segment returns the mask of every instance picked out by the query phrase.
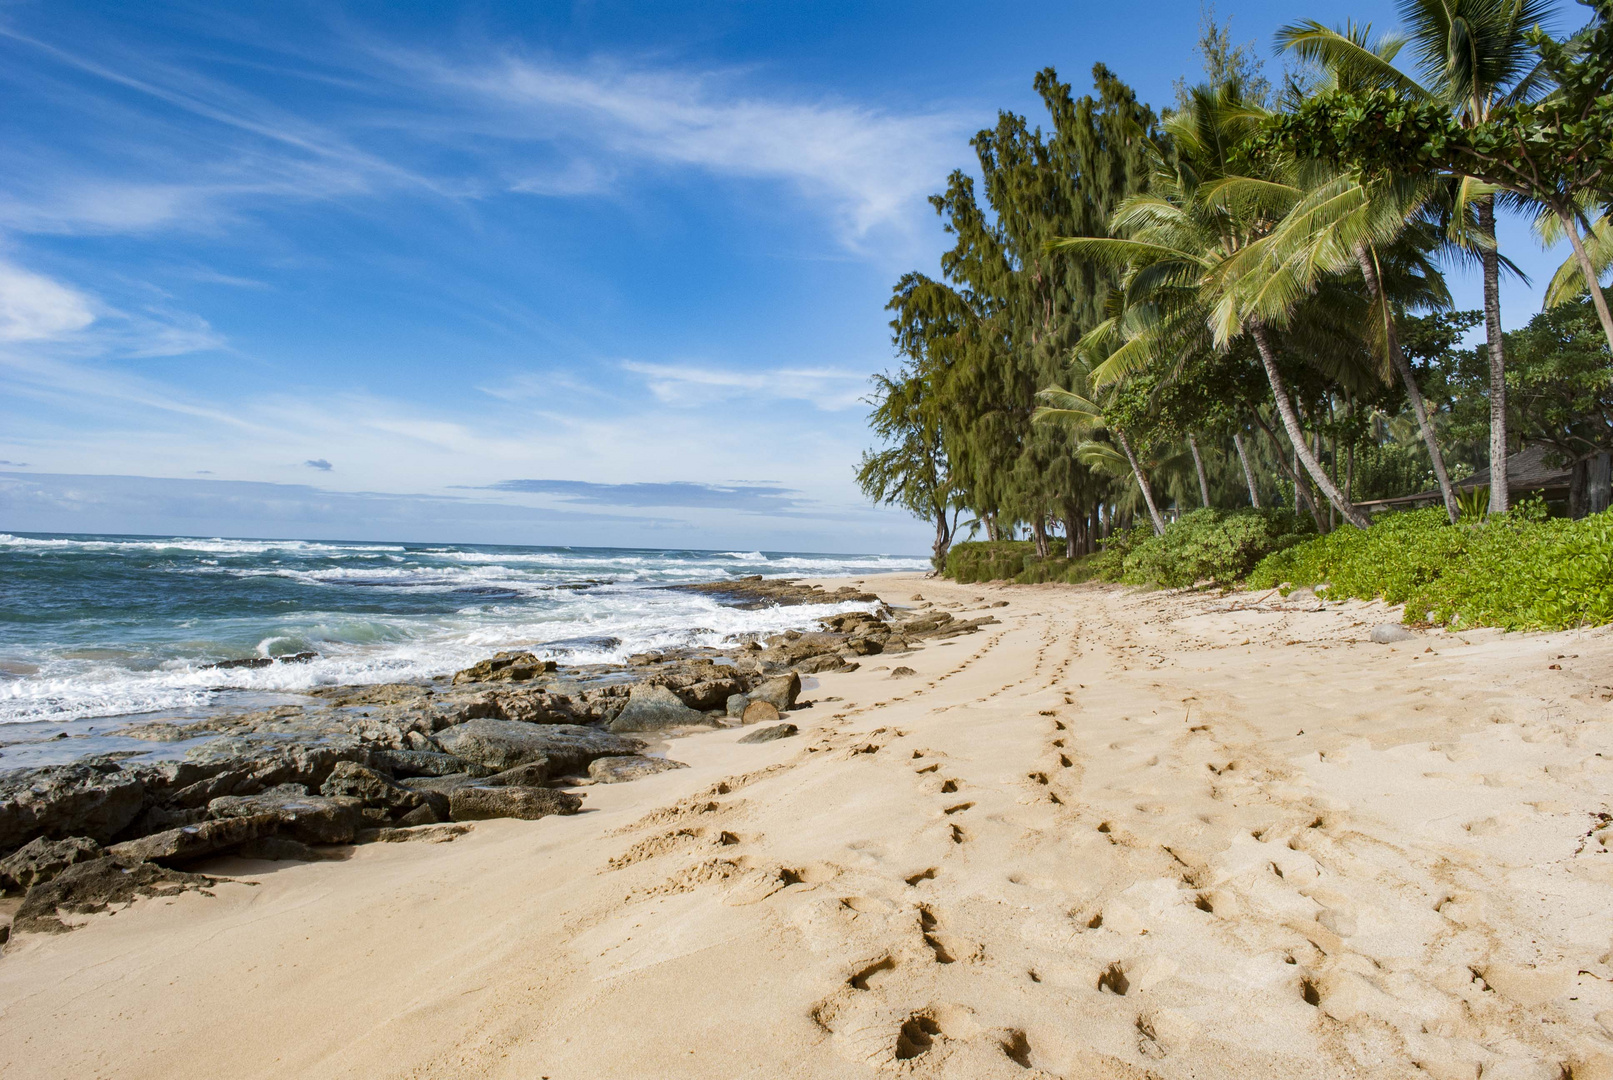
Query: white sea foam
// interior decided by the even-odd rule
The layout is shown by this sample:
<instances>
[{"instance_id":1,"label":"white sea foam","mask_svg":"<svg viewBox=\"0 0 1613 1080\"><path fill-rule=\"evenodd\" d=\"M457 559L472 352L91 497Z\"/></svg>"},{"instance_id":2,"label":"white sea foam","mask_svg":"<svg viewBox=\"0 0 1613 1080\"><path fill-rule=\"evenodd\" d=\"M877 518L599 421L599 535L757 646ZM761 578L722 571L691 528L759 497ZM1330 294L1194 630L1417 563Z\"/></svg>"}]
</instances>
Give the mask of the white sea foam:
<instances>
[{"instance_id":1,"label":"white sea foam","mask_svg":"<svg viewBox=\"0 0 1613 1080\"><path fill-rule=\"evenodd\" d=\"M740 610L701 594L655 587L662 584L762 575L839 576L925 568L925 560L910 557L588 549L512 549L180 538L129 539L26 537L0 533L0 559L30 560L29 552L83 552L69 580L81 599L51 593L51 602L82 602L86 610L52 623L0 623L0 724L156 713L226 704L234 691L298 691L321 685L371 683L448 674L502 649L524 648L574 664L620 662L632 654L683 645L727 646L744 637L809 626L824 614L866 607L863 603ZM131 552L164 553L147 573L149 605L107 612L98 596L95 559ZM313 661L256 668L211 669L211 662L244 655L279 656L314 651ZM0 611L6 607L6 576L0 570ZM126 569L118 588L130 588Z\"/></svg>"}]
</instances>

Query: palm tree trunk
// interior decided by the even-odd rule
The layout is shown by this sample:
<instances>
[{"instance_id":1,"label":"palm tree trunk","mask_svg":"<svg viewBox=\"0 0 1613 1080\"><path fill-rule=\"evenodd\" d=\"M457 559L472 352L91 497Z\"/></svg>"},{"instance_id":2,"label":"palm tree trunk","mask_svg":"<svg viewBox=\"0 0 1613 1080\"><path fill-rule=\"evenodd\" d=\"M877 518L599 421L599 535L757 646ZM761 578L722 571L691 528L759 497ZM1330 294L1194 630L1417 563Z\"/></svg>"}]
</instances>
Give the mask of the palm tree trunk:
<instances>
[{"instance_id":1,"label":"palm tree trunk","mask_svg":"<svg viewBox=\"0 0 1613 1080\"><path fill-rule=\"evenodd\" d=\"M1207 508L1210 506L1210 495L1206 471L1194 436L1189 435L1187 440L1195 465L1201 496L1202 505Z\"/></svg>"},{"instance_id":2,"label":"palm tree trunk","mask_svg":"<svg viewBox=\"0 0 1613 1080\"><path fill-rule=\"evenodd\" d=\"M1282 441L1275 432L1257 412L1253 418L1272 444L1275 460L1282 474L1287 477L1293 486L1294 494L1294 504L1293 513L1297 517L1302 507L1311 514L1320 534L1326 531L1320 512L1308 488L1302 486L1296 466L1290 464L1283 448Z\"/></svg>"},{"instance_id":3,"label":"palm tree trunk","mask_svg":"<svg viewBox=\"0 0 1613 1080\"><path fill-rule=\"evenodd\" d=\"M1140 467L1122 431L1115 427L1113 430L1117 440L1125 453L1141 491L1150 514L1156 535L1162 535L1165 530L1165 524L1156 506L1150 484Z\"/></svg>"},{"instance_id":4,"label":"palm tree trunk","mask_svg":"<svg viewBox=\"0 0 1613 1080\"><path fill-rule=\"evenodd\" d=\"M1252 507L1257 509L1261 508L1255 477L1246 452L1240 431L1234 431L1233 439L1246 481Z\"/></svg>"},{"instance_id":5,"label":"palm tree trunk","mask_svg":"<svg viewBox=\"0 0 1613 1080\"><path fill-rule=\"evenodd\" d=\"M1256 325L1252 332L1280 414L1295 451L1308 474L1345 520L1360 528L1369 528L1369 520L1346 501L1306 446L1304 435L1285 383L1276 365L1275 355L1264 327Z\"/></svg>"},{"instance_id":6,"label":"palm tree trunk","mask_svg":"<svg viewBox=\"0 0 1613 1080\"><path fill-rule=\"evenodd\" d=\"M1575 218L1564 209L1552 207L1565 227L1576 259L1579 263L1589 293L1611 350L1613 350L1613 312L1610 312L1606 297L1602 290L1593 264L1585 248Z\"/></svg>"},{"instance_id":7,"label":"palm tree trunk","mask_svg":"<svg viewBox=\"0 0 1613 1080\"><path fill-rule=\"evenodd\" d=\"M1491 243L1481 251L1483 274L1484 308L1490 378L1489 398L1490 412L1490 445L1491 513L1505 513L1509 506L1509 492L1507 463L1508 449L1504 347L1500 317L1499 282L1499 256L1495 246L1495 217L1493 196L1476 201L1480 229Z\"/></svg>"},{"instance_id":8,"label":"palm tree trunk","mask_svg":"<svg viewBox=\"0 0 1613 1080\"><path fill-rule=\"evenodd\" d=\"M1356 245L1355 253L1370 293L1378 303L1383 313L1386 346L1392 365L1403 383L1423 437L1450 521L1455 524L1461 514L1435 433L1429 420L1425 402L1399 342L1394 318L1382 293L1375 259L1369 256L1364 245Z\"/></svg>"}]
</instances>

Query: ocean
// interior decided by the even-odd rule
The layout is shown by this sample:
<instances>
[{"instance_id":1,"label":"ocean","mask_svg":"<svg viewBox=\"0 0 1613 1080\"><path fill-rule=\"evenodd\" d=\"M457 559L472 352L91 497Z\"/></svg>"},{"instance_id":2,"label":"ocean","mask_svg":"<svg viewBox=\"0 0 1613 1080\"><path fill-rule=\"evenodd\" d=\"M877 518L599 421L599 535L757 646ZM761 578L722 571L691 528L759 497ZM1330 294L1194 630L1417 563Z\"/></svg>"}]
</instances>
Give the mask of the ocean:
<instances>
[{"instance_id":1,"label":"ocean","mask_svg":"<svg viewBox=\"0 0 1613 1080\"><path fill-rule=\"evenodd\" d=\"M635 653L682 645L726 645L739 635L806 627L824 615L869 605L843 604L749 610L661 586L748 576L852 576L928 568L923 557L746 551L707 551L0 533L0 725L81 727L84 720L190 714L257 703L321 685L389 682L448 674L503 649L522 648L567 663L616 663ZM316 654L300 662L216 669L220 661Z\"/></svg>"}]
</instances>

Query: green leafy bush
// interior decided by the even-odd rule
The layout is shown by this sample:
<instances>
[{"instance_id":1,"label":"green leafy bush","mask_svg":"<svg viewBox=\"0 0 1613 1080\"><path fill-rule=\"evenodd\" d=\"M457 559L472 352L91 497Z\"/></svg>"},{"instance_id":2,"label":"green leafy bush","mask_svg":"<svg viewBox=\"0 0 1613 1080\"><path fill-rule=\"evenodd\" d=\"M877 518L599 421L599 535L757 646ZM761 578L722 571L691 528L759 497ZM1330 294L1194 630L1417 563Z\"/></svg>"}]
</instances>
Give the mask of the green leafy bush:
<instances>
[{"instance_id":1,"label":"green leafy bush","mask_svg":"<svg viewBox=\"0 0 1613 1080\"><path fill-rule=\"evenodd\" d=\"M1227 586L1245 577L1262 558L1299 542L1315 531L1291 513L1275 510L1222 510L1207 508L1189 512L1167 527L1163 535L1143 538L1124 557L1120 580L1130 584L1158 587L1188 587L1205 580Z\"/></svg>"},{"instance_id":2,"label":"green leafy bush","mask_svg":"<svg viewBox=\"0 0 1613 1080\"><path fill-rule=\"evenodd\" d=\"M1015 579L1024 569L1027 560L1035 560L1035 547L1031 541L971 541L954 544L949 550L943 575L964 584L986 581Z\"/></svg>"},{"instance_id":3,"label":"green leafy bush","mask_svg":"<svg viewBox=\"0 0 1613 1080\"><path fill-rule=\"evenodd\" d=\"M1346 528L1277 553L1263 560L1247 578L1252 589L1310 585L1330 599L1380 599L1405 606L1404 620L1459 626L1495 626L1511 629L1556 629L1613 622L1613 514L1601 514L1578 521L1545 518L1543 508L1536 502L1478 524L1450 524L1441 509L1392 514L1366 530Z\"/></svg>"}]
</instances>

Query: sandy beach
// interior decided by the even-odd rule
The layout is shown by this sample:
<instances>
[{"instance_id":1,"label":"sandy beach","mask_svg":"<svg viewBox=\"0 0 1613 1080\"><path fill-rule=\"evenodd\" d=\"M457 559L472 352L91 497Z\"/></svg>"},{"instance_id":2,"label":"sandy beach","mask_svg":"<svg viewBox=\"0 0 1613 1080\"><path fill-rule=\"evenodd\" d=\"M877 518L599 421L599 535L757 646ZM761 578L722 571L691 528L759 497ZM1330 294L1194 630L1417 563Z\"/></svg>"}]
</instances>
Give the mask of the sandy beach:
<instances>
[{"instance_id":1,"label":"sandy beach","mask_svg":"<svg viewBox=\"0 0 1613 1080\"><path fill-rule=\"evenodd\" d=\"M745 746L734 729L677 738L667 752L691 768L586 790L584 813L535 821L487 820L450 842L367 844L343 862L274 863L219 858L202 869L233 879L204 894L142 900L64 935L20 935L0 958L0 1073L7 1077L690 1077L1275 1077L1613 1078L1613 835L1613 632L1419 634L1392 646L1370 643L1369 630L1399 615L1377 604L1325 604L1305 595L1143 593L1109 586L968 586L891 574L861 580L893 604L917 595L960 616L996 615L999 625L808 682L797 737Z\"/></svg>"}]
</instances>

